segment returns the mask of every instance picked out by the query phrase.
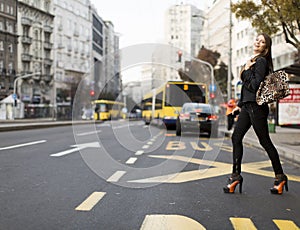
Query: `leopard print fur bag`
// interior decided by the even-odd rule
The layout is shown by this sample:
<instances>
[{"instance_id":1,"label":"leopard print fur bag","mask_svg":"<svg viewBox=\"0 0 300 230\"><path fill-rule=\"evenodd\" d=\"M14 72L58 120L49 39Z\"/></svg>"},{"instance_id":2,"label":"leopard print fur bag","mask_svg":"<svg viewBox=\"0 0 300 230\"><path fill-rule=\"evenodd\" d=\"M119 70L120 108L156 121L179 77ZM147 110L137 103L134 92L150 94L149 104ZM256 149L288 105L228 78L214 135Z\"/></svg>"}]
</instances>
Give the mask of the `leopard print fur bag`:
<instances>
[{"instance_id":1,"label":"leopard print fur bag","mask_svg":"<svg viewBox=\"0 0 300 230\"><path fill-rule=\"evenodd\" d=\"M263 82L261 82L260 86L256 94L256 101L258 105L261 105L265 103L271 103L290 95L290 93L287 74L283 71L279 71L273 73L266 76Z\"/></svg>"}]
</instances>

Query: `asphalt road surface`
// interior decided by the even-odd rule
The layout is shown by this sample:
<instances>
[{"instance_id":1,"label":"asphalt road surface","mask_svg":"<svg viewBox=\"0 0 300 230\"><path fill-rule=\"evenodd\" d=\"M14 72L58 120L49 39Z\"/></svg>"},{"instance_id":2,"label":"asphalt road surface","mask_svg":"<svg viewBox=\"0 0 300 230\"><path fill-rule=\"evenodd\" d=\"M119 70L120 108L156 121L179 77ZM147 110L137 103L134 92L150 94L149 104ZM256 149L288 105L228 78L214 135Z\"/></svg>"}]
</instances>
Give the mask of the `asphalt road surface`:
<instances>
[{"instance_id":1,"label":"asphalt road surface","mask_svg":"<svg viewBox=\"0 0 300 230\"><path fill-rule=\"evenodd\" d=\"M245 146L242 171L244 179L243 191L240 195L237 188L235 194L223 194L223 188L231 171L231 140L225 137L211 138L190 134L176 137L175 131L153 126L145 126L142 121L127 121L121 120L96 124L91 124L19 131L0 132L0 229L52 229L111 229L115 230L150 229L267 229L299 229L300 223L300 167L284 161L284 169L289 177L289 192L284 191L283 195L271 195L269 189L272 185L274 176L267 156L260 150L251 146Z\"/></svg>"}]
</instances>

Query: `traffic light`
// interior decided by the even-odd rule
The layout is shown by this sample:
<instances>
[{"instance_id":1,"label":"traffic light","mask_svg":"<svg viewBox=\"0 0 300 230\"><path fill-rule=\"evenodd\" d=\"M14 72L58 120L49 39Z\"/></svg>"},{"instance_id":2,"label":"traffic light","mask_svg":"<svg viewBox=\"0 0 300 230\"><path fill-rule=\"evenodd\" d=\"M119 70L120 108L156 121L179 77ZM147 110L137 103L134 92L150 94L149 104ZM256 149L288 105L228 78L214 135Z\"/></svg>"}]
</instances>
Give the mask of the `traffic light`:
<instances>
[{"instance_id":1,"label":"traffic light","mask_svg":"<svg viewBox=\"0 0 300 230\"><path fill-rule=\"evenodd\" d=\"M180 50L177 52L178 56L178 62L181 62L182 58L182 51Z\"/></svg>"},{"instance_id":2,"label":"traffic light","mask_svg":"<svg viewBox=\"0 0 300 230\"><path fill-rule=\"evenodd\" d=\"M215 93L211 92L210 94L210 98L213 99L215 99Z\"/></svg>"},{"instance_id":3,"label":"traffic light","mask_svg":"<svg viewBox=\"0 0 300 230\"><path fill-rule=\"evenodd\" d=\"M90 96L93 97L95 96L95 91L94 90L90 90Z\"/></svg>"}]
</instances>

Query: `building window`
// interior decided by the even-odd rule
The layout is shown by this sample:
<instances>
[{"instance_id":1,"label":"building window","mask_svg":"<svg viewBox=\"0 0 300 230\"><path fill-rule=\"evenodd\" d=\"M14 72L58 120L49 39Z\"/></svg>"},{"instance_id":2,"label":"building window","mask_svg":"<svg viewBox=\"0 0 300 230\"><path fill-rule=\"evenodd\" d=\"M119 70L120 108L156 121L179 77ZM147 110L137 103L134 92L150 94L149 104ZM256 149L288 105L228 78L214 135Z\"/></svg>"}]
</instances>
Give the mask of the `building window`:
<instances>
[{"instance_id":1,"label":"building window","mask_svg":"<svg viewBox=\"0 0 300 230\"><path fill-rule=\"evenodd\" d=\"M0 7L0 11L3 12L4 12L4 3L1 3Z\"/></svg>"},{"instance_id":2,"label":"building window","mask_svg":"<svg viewBox=\"0 0 300 230\"><path fill-rule=\"evenodd\" d=\"M0 51L4 51L4 42L2 41L0 41Z\"/></svg>"},{"instance_id":3,"label":"building window","mask_svg":"<svg viewBox=\"0 0 300 230\"><path fill-rule=\"evenodd\" d=\"M11 53L13 53L13 44L9 44L8 47L8 51Z\"/></svg>"}]
</instances>

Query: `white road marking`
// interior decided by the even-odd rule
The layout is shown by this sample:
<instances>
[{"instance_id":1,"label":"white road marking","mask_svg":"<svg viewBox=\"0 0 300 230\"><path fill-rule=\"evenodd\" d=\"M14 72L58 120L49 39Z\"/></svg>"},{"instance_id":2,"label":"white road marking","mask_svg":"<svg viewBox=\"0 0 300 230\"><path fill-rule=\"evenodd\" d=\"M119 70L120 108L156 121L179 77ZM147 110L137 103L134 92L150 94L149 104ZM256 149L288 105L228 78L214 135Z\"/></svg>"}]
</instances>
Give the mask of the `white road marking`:
<instances>
[{"instance_id":1,"label":"white road marking","mask_svg":"<svg viewBox=\"0 0 300 230\"><path fill-rule=\"evenodd\" d=\"M83 149L91 147L92 148L100 148L100 146L99 142L93 142L89 143L87 143L76 145L69 146L74 148L67 150L57 153L49 155L51 156L54 157L59 157L67 155L71 153L79 151Z\"/></svg>"},{"instance_id":2,"label":"white road marking","mask_svg":"<svg viewBox=\"0 0 300 230\"><path fill-rule=\"evenodd\" d=\"M75 210L80 211L89 211L104 197L106 193L104 192L94 192L84 201L77 207L76 208Z\"/></svg>"},{"instance_id":3,"label":"white road marking","mask_svg":"<svg viewBox=\"0 0 300 230\"><path fill-rule=\"evenodd\" d=\"M151 141L146 144L151 145L154 143Z\"/></svg>"},{"instance_id":4,"label":"white road marking","mask_svg":"<svg viewBox=\"0 0 300 230\"><path fill-rule=\"evenodd\" d=\"M103 132L101 130L98 130L94 131L88 132L77 134L77 136L84 136L98 133Z\"/></svg>"},{"instance_id":5,"label":"white road marking","mask_svg":"<svg viewBox=\"0 0 300 230\"><path fill-rule=\"evenodd\" d=\"M118 182L121 177L127 172L125 171L116 171L112 176L107 179L107 182Z\"/></svg>"},{"instance_id":6,"label":"white road marking","mask_svg":"<svg viewBox=\"0 0 300 230\"><path fill-rule=\"evenodd\" d=\"M141 148L143 149L147 149L151 146L148 145L145 145Z\"/></svg>"},{"instance_id":7,"label":"white road marking","mask_svg":"<svg viewBox=\"0 0 300 230\"><path fill-rule=\"evenodd\" d=\"M130 157L126 162L126 164L134 164L136 162L137 158L135 157Z\"/></svg>"},{"instance_id":8,"label":"white road marking","mask_svg":"<svg viewBox=\"0 0 300 230\"><path fill-rule=\"evenodd\" d=\"M135 155L139 156L137 155L141 155L145 152L142 150L138 150L135 154Z\"/></svg>"},{"instance_id":9,"label":"white road marking","mask_svg":"<svg viewBox=\"0 0 300 230\"><path fill-rule=\"evenodd\" d=\"M0 148L0 152L2 150L6 150L16 148L25 147L23 146L28 146L32 145L39 144L47 142L46 140L39 140L41 141L37 141L25 143L11 146L4 147Z\"/></svg>"},{"instance_id":10,"label":"white road marking","mask_svg":"<svg viewBox=\"0 0 300 230\"><path fill-rule=\"evenodd\" d=\"M52 154L49 156L55 157L59 157L67 155L74 152L80 151L81 150L85 148L83 147L76 147L78 148L74 148L64 151L54 154Z\"/></svg>"}]
</instances>

